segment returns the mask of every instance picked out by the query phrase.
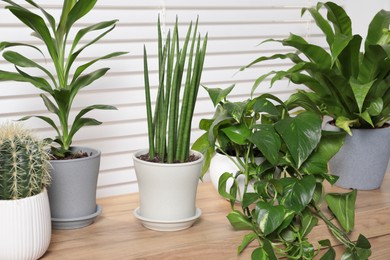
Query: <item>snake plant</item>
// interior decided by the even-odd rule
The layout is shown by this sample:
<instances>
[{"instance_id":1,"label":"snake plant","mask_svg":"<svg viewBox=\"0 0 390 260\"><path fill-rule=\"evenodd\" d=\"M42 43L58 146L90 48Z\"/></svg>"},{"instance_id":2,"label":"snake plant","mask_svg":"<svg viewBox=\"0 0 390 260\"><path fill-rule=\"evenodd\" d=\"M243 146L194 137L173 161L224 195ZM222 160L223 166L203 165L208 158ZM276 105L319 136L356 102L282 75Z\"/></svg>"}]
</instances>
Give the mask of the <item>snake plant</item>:
<instances>
[{"instance_id":1,"label":"snake plant","mask_svg":"<svg viewBox=\"0 0 390 260\"><path fill-rule=\"evenodd\" d=\"M52 146L52 153L57 157L64 157L70 153L69 149L75 134L84 126L101 124L101 122L84 115L95 109L108 110L117 109L113 106L100 104L88 106L80 110L71 122L70 114L73 102L78 92L106 74L109 68L102 68L89 72L85 71L96 62L125 54L125 52L114 52L91 60L75 67L80 55L84 50L98 41L115 28L117 20L105 21L90 25L80 29L73 35L71 30L75 23L91 11L96 4L97 0L64 0L60 18L56 20L49 12L32 0L23 1L32 7L28 9L10 0L2 0L8 4L6 8L25 25L32 30L32 35L44 44L45 50L31 44L12 42L0 42L0 50L4 59L15 66L15 71L6 71L0 70L0 81L16 81L29 83L44 92L40 95L48 111L57 117L58 123L50 117L41 115L26 116L19 120L24 120L34 117L41 119L52 127L58 135L54 138L47 138L52 142L58 144ZM41 64L13 50L5 50L14 47L25 47L42 54L47 53L53 65L51 69L47 64ZM83 43L85 36L93 32L98 32L98 36ZM34 76L29 70L38 70L42 73Z\"/></svg>"}]
</instances>

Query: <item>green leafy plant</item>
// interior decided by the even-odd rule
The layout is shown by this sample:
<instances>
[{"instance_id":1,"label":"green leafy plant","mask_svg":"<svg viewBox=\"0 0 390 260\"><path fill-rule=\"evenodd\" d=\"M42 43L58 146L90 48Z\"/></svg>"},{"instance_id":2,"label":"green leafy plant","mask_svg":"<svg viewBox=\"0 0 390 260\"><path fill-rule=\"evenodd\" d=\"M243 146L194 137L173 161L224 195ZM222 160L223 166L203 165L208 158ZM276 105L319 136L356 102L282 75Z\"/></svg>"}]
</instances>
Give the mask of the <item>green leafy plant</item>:
<instances>
[{"instance_id":1,"label":"green leafy plant","mask_svg":"<svg viewBox=\"0 0 390 260\"><path fill-rule=\"evenodd\" d=\"M179 42L178 24L177 20L174 28L172 38L169 30L164 46L163 44L160 21L158 19L158 61L159 75L158 89L154 113L152 117L152 109L150 93L149 75L147 59L146 46L144 49L144 72L149 144L149 151L147 160L154 161L171 163L189 161L191 124L202 73L207 43L207 33L201 45L201 36L197 34L198 21L191 37L192 24L189 26L182 49ZM181 107L180 102L182 83L184 72L186 70L186 79L184 85L184 92L182 96ZM185 63L188 56L188 64Z\"/></svg>"},{"instance_id":2,"label":"green leafy plant","mask_svg":"<svg viewBox=\"0 0 390 260\"><path fill-rule=\"evenodd\" d=\"M308 237L313 228L321 221L325 223L333 236L345 246L344 257L351 259L365 259L371 254L369 241L361 234L356 242L351 241L347 234L354 229L354 218L356 190L345 193L330 193L325 195L324 182L335 183L337 177L328 174L327 163L340 149L344 141L345 133L321 131L322 121L320 115L311 111L305 111L292 116L290 111L298 104L285 103L273 95L265 94L240 102L230 103L226 98L229 88L224 90L220 89L207 89L214 104L218 103L213 119L204 119L200 126L207 132L196 141L194 146L203 152L216 148L237 164L237 172L224 172L219 180L219 194L230 201L232 211L226 216L236 230L249 230L238 247L239 254L251 243L256 241L258 245L252 253L252 259L277 259L277 257L286 257L292 259L311 259L318 255L319 251ZM319 248L330 247L321 259L335 259L335 253L330 240L319 241ZM227 153L223 144L227 143L230 147L238 145L240 155ZM243 194L239 194L239 176L245 176L245 185ZM257 150L261 153L265 160L261 162L255 159ZM331 215L323 211L325 205L329 207ZM227 189L230 179L233 184Z\"/></svg>"},{"instance_id":3,"label":"green leafy plant","mask_svg":"<svg viewBox=\"0 0 390 260\"><path fill-rule=\"evenodd\" d=\"M28 197L36 195L42 192L45 187L50 183L49 164L49 155L47 151L47 143L37 138L29 131L21 127L21 125L13 123L3 123L0 127L0 200L14 200Z\"/></svg>"},{"instance_id":4,"label":"green leafy plant","mask_svg":"<svg viewBox=\"0 0 390 260\"><path fill-rule=\"evenodd\" d=\"M117 20L106 21L91 25L81 29L75 34L74 39L70 40L71 30L75 23L91 11L96 4L97 0L64 0L61 16L58 23L51 14L32 0L24 1L43 14L36 13L10 0L2 0L8 4L6 8L26 26L33 30L32 35L38 39L44 44L54 66L54 72L50 71L45 64L40 64L17 52L9 50L3 52L3 58L15 66L16 72L0 70L0 81L16 81L30 83L44 92L40 95L48 111L54 114L58 119L59 127L52 118L40 115L24 117L20 120L25 120L35 116L47 123L56 131L57 136L50 141L57 143L60 147L52 146L52 153L57 157L64 157L70 154L69 149L75 134L84 126L102 124L96 119L85 117L87 113L95 109L108 110L117 109L113 106L97 104L89 106L79 111L71 124L70 113L74 99L79 91L105 75L109 68L101 68L88 73L84 72L96 62L125 54L125 52L114 52L92 60L72 70L79 56L85 49L98 41L115 28ZM0 42L0 51L14 47L26 47L39 52L43 55L43 51L35 46L24 43L6 42ZM98 36L85 44L81 44L81 40L90 32L99 32ZM32 75L22 69L36 69L42 72L45 77Z\"/></svg>"},{"instance_id":5,"label":"green leafy plant","mask_svg":"<svg viewBox=\"0 0 390 260\"><path fill-rule=\"evenodd\" d=\"M273 71L259 77L253 87L253 92L265 78L272 75L271 83L287 77L291 82L307 86L311 91L302 90L295 94L292 98L302 106L329 116L335 120L335 124L352 135L350 128L381 128L390 118L390 11L381 10L377 13L370 23L367 36L364 43L364 52L361 52L362 37L356 34L352 35L351 20L343 8L332 2L317 3L316 8L302 8L302 15L306 12L310 13L319 29L323 32L329 48L322 47L308 42L300 36L291 33L289 38L282 40L269 39L264 42L278 42L285 46L296 49L296 52L286 53L260 57L242 69L250 67L261 62L277 59L290 59L294 65L286 71ZM326 18L319 12L322 7L326 8L327 14Z\"/></svg>"}]
</instances>

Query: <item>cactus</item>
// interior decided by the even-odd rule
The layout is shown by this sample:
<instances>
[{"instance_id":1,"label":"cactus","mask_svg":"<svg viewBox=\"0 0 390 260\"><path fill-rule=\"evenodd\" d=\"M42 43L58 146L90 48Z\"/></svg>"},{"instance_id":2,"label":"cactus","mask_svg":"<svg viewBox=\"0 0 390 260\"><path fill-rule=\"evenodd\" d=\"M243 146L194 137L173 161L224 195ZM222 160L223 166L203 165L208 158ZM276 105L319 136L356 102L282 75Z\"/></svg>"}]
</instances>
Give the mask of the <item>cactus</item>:
<instances>
[{"instance_id":1,"label":"cactus","mask_svg":"<svg viewBox=\"0 0 390 260\"><path fill-rule=\"evenodd\" d=\"M49 156L46 143L36 137L28 130L23 128L21 125L13 123L6 123L0 126L0 200L12 200L24 198L38 194L50 183L49 167Z\"/></svg>"}]
</instances>

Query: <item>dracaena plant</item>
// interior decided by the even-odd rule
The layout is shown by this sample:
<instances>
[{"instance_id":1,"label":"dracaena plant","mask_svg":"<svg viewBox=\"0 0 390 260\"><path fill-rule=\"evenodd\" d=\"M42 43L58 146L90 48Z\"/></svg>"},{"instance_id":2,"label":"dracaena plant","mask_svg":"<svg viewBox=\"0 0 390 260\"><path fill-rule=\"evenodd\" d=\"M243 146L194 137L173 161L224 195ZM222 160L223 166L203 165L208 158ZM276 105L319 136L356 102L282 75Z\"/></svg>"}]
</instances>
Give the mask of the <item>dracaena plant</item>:
<instances>
[{"instance_id":1,"label":"dracaena plant","mask_svg":"<svg viewBox=\"0 0 390 260\"><path fill-rule=\"evenodd\" d=\"M177 19L172 36L169 30L164 44L161 30L160 19L158 19L158 87L154 115L152 117L152 108L150 90L149 76L146 47L144 50L144 67L145 89L149 144L149 151L146 159L152 161L171 163L188 161L190 156L190 141L191 125L198 92L205 58L207 42L207 33L202 43L201 35L197 33L198 21L193 29L192 21L189 27L182 48L180 46ZM185 81L183 85L183 75L186 70ZM184 88L182 96L181 95L182 88Z\"/></svg>"},{"instance_id":2,"label":"dracaena plant","mask_svg":"<svg viewBox=\"0 0 390 260\"><path fill-rule=\"evenodd\" d=\"M75 134L84 126L101 124L101 122L84 115L95 109L108 110L117 109L113 106L99 104L89 106L80 110L71 123L70 113L73 102L79 91L105 75L109 68L102 68L90 72L86 72L90 66L101 60L107 59L125 54L124 52L114 52L89 61L76 67L76 62L83 51L115 28L117 20L100 22L80 29L74 36L70 36L72 28L76 22L90 12L96 4L97 0L64 0L60 19L56 20L51 14L32 0L26 0L25 3L30 5L34 10L28 9L10 0L2 0L8 4L5 8L9 10L12 14L33 31L32 35L44 44L45 49L41 49L36 46L24 43L8 42L0 42L0 50L5 60L14 65L16 71L6 71L0 70L0 81L16 81L30 83L45 93L39 94L48 110L58 118L58 124L50 117L40 115L26 116L20 120L26 120L34 116L48 123L56 132L57 136L53 139L47 138L58 145L52 145L52 154L58 157L64 157L70 154L69 149ZM51 69L46 65L29 58L18 52L10 50L5 50L14 47L24 47L49 56L53 65ZM80 42L91 32L99 32L98 36L84 43ZM36 76L29 72L30 69L40 70L41 74Z\"/></svg>"},{"instance_id":3,"label":"dracaena plant","mask_svg":"<svg viewBox=\"0 0 390 260\"><path fill-rule=\"evenodd\" d=\"M321 247L328 248L321 259L335 259L336 255L330 239L319 241L317 245L307 237L315 226L321 221L327 226L332 236L346 247L342 259L365 259L371 254L370 242L361 234L356 242L351 241L348 235L354 228L354 214L357 191L342 193L329 193L325 195L324 182L334 183L338 178L328 174L327 164L331 157L336 154L342 145L346 134L342 132L327 132L321 130L322 121L320 115L311 111L304 111L292 116L289 111L297 104L283 103L271 95L266 94L247 101L247 109L252 110L255 117L249 121L248 116L243 117L228 130L239 129L243 136L236 131L232 131L228 136L230 142L245 146L244 157L238 158L242 167L237 167L237 172L227 172L222 174L219 181L219 193L231 202L231 212L226 216L233 227L239 230L249 230L238 247L239 254L252 242L257 244L252 254L252 259L277 259L277 257L286 257L290 259L312 259L317 256ZM238 181L239 175L244 175L246 180L241 204L237 204ZM252 159L252 153L255 148L260 150L265 160L261 162ZM234 180L228 193L226 187L229 180ZM327 206L330 210L330 214L323 211ZM248 189L249 184L253 187L253 192Z\"/></svg>"},{"instance_id":4,"label":"dracaena plant","mask_svg":"<svg viewBox=\"0 0 390 260\"><path fill-rule=\"evenodd\" d=\"M243 69L265 61L277 59L290 59L294 65L287 70L270 72L259 77L253 87L253 91L267 77L272 75L271 84L280 79L287 78L293 83L306 85L311 91L300 90L293 98L307 109L313 109L334 119L337 126L352 134L350 128L381 128L390 118L390 11L380 10L369 24L367 36L363 44L361 35L352 35L351 20L343 8L332 2L317 3L316 8L302 8L302 14L309 12L320 30L322 31L328 45L324 47L308 42L299 35L291 34L287 39L281 40L268 39L264 42L276 42L296 50L296 52L275 54L271 56L263 56L258 58ZM326 18L319 12L322 7L326 8Z\"/></svg>"}]
</instances>

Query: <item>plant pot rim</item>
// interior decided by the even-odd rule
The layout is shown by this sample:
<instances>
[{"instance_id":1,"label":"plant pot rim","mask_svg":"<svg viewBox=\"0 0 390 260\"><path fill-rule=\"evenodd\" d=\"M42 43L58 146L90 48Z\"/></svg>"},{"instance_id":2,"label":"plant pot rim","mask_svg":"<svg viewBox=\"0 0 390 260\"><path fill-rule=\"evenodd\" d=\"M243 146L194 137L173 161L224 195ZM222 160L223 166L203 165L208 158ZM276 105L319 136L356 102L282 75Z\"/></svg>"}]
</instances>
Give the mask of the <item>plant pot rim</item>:
<instances>
[{"instance_id":1,"label":"plant pot rim","mask_svg":"<svg viewBox=\"0 0 390 260\"><path fill-rule=\"evenodd\" d=\"M195 161L180 163L161 163L145 161L138 158L136 157L139 156L139 155L148 153L148 151L147 149L143 149L135 152L132 156L133 160L136 161L141 164L148 165L160 166L167 167L173 167L173 168L177 167L181 167L185 165L188 166L196 164L201 163L203 162L204 158L203 154L199 152L194 150L190 150L191 152L192 153L200 157L196 160Z\"/></svg>"},{"instance_id":2,"label":"plant pot rim","mask_svg":"<svg viewBox=\"0 0 390 260\"><path fill-rule=\"evenodd\" d=\"M4 204L9 203L9 204L14 203L18 203L27 202L29 200L33 200L37 197L42 195L42 194L46 192L47 194L47 190L46 188L47 187L43 188L41 192L35 195L26 197L24 198L16 199L4 200L0 200L0 204Z\"/></svg>"},{"instance_id":3,"label":"plant pot rim","mask_svg":"<svg viewBox=\"0 0 390 260\"><path fill-rule=\"evenodd\" d=\"M87 157L82 158L78 158L66 160L58 160L52 159L48 161L51 163L70 163L76 161L78 161L89 160L100 156L101 152L100 150L91 147L81 146L71 146L70 149L76 149L81 150L86 149L95 151L94 152L93 154Z\"/></svg>"}]
</instances>

